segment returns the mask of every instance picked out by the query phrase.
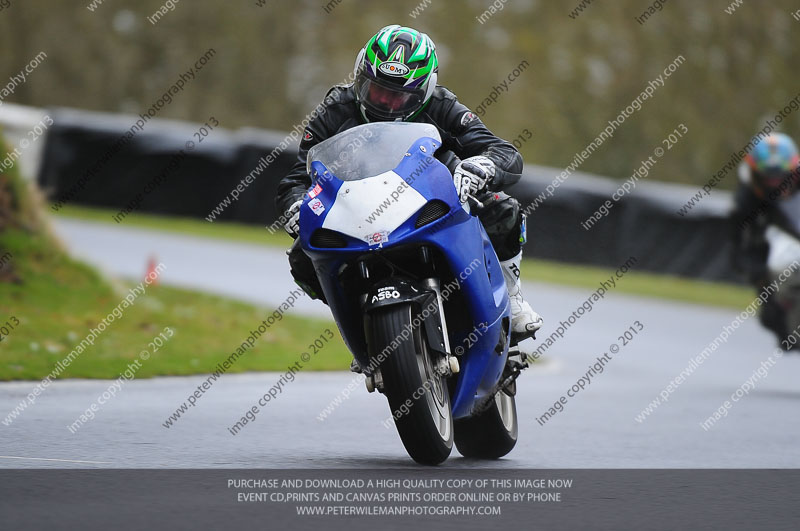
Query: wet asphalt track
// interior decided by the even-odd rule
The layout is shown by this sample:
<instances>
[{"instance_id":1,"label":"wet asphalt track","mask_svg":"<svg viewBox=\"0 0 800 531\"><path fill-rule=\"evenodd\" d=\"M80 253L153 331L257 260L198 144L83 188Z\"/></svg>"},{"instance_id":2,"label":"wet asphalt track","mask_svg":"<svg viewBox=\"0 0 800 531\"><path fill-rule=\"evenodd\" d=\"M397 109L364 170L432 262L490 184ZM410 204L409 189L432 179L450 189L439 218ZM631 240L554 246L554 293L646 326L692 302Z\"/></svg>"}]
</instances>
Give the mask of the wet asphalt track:
<instances>
[{"instance_id":1,"label":"wet asphalt track","mask_svg":"<svg viewBox=\"0 0 800 531\"><path fill-rule=\"evenodd\" d=\"M774 351L773 340L753 318L746 322L642 424L633 419L737 315L737 311L674 303L611 293L578 321L547 352L544 360L519 380L520 437L516 449L503 460L487 463L465 460L454 451L444 467L578 468L759 467L800 467L800 356L783 356L747 396L734 404L727 416L706 432L698 425L735 392ZM280 378L278 372L225 375L169 430L161 425L206 377L160 378L130 382L86 425L73 435L66 428L109 386L109 381L57 381L10 426L0 425L0 467L187 467L288 467L292 468L413 467L395 431L382 426L390 411L382 394L367 394L362 385L323 422L316 417L355 376L345 372L330 373L303 373L235 437L227 430ZM58 221L57 230L77 255L123 277L140 278L147 255L153 253L167 266L162 281L221 293L270 307L283 300L291 285L282 252L273 249L74 221ZM524 291L545 318L545 334L552 332L592 291L529 283ZM637 319L645 329L607 363L604 371L542 427L535 421L577 381L594 361ZM0 415L1 419L34 387L31 382L0 383ZM327 307L305 299L295 311L327 316Z\"/></svg>"}]
</instances>

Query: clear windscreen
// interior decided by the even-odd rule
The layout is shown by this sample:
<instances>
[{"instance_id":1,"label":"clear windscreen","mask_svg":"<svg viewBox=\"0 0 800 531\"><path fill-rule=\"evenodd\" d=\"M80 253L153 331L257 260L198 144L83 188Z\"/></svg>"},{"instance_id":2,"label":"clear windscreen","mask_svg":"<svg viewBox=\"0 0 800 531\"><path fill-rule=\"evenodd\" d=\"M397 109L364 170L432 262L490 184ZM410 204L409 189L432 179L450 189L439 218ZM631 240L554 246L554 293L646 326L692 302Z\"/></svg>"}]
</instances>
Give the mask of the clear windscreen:
<instances>
[{"instance_id":1,"label":"clear windscreen","mask_svg":"<svg viewBox=\"0 0 800 531\"><path fill-rule=\"evenodd\" d=\"M342 132L314 146L308 151L307 166L309 173L312 161L318 161L325 165L338 179L345 181L353 181L375 176L393 169L399 164L410 147L421 137L430 137L441 143L441 138L435 126L428 124L401 122L379 122L361 125Z\"/></svg>"}]
</instances>

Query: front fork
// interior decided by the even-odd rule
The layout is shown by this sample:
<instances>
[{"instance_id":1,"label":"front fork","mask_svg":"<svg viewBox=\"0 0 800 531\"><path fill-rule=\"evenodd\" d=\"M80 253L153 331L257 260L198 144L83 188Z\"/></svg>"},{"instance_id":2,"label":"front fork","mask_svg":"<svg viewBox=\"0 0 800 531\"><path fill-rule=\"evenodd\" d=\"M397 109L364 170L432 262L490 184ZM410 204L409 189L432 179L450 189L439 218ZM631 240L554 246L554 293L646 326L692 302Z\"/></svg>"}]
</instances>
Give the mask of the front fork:
<instances>
[{"instance_id":1,"label":"front fork","mask_svg":"<svg viewBox=\"0 0 800 531\"><path fill-rule=\"evenodd\" d=\"M450 343L444 309L443 299L440 287L440 279L432 277L424 280L424 285L435 293L439 316L437 328L440 332L441 344L444 350L443 355L436 367L438 373L447 377L451 376L459 372L460 368L457 357L452 354L450 348Z\"/></svg>"}]
</instances>

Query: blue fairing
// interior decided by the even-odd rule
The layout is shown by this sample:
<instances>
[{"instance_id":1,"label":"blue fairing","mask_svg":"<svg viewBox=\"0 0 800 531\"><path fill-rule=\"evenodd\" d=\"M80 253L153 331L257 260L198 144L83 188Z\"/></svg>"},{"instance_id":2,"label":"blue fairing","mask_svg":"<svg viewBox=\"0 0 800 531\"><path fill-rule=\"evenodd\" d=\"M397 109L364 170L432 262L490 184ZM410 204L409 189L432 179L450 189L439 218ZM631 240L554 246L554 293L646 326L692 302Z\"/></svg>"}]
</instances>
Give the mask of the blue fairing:
<instances>
[{"instance_id":1,"label":"blue fairing","mask_svg":"<svg viewBox=\"0 0 800 531\"><path fill-rule=\"evenodd\" d=\"M368 364L361 312L344 292L338 276L345 264L354 264L357 258L367 253L400 245L422 244L439 249L459 283L472 322L454 328L467 333L450 333L451 353L465 352L459 358L461 370L454 378L456 382L452 405L454 419L470 415L476 401L494 390L505 366L508 350L508 340L502 329L508 324L509 303L503 275L495 252L483 227L477 218L469 214L460 204L449 170L432 156L440 144L435 139L426 137L417 140L393 171L428 201L441 200L451 208L448 214L419 229L415 228L416 213L400 224L380 246L349 236L344 236L346 248L316 248L310 244L312 234L323 226L343 183L319 161L312 161L310 168L314 183L301 208L300 229L300 245L312 259L328 303L346 344L363 365ZM317 200L313 208L308 204Z\"/></svg>"}]
</instances>

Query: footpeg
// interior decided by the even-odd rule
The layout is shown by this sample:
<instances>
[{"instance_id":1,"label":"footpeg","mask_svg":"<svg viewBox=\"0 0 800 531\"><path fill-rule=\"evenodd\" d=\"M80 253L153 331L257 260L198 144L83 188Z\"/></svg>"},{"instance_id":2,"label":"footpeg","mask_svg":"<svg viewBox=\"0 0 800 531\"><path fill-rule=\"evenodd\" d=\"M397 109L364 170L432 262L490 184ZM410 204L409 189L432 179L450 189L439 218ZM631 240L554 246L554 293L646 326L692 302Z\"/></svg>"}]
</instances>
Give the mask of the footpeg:
<instances>
[{"instance_id":1,"label":"footpeg","mask_svg":"<svg viewBox=\"0 0 800 531\"><path fill-rule=\"evenodd\" d=\"M521 351L518 346L509 348L506 368L509 369L521 371L529 367L529 363L532 361L527 353Z\"/></svg>"},{"instance_id":2,"label":"footpeg","mask_svg":"<svg viewBox=\"0 0 800 531\"><path fill-rule=\"evenodd\" d=\"M521 351L518 346L509 348L507 361L502 374L501 381L497 386L498 392L505 390L509 390L509 394L514 395L516 391L516 380L520 375L523 370L529 367L528 358L527 354Z\"/></svg>"}]
</instances>

